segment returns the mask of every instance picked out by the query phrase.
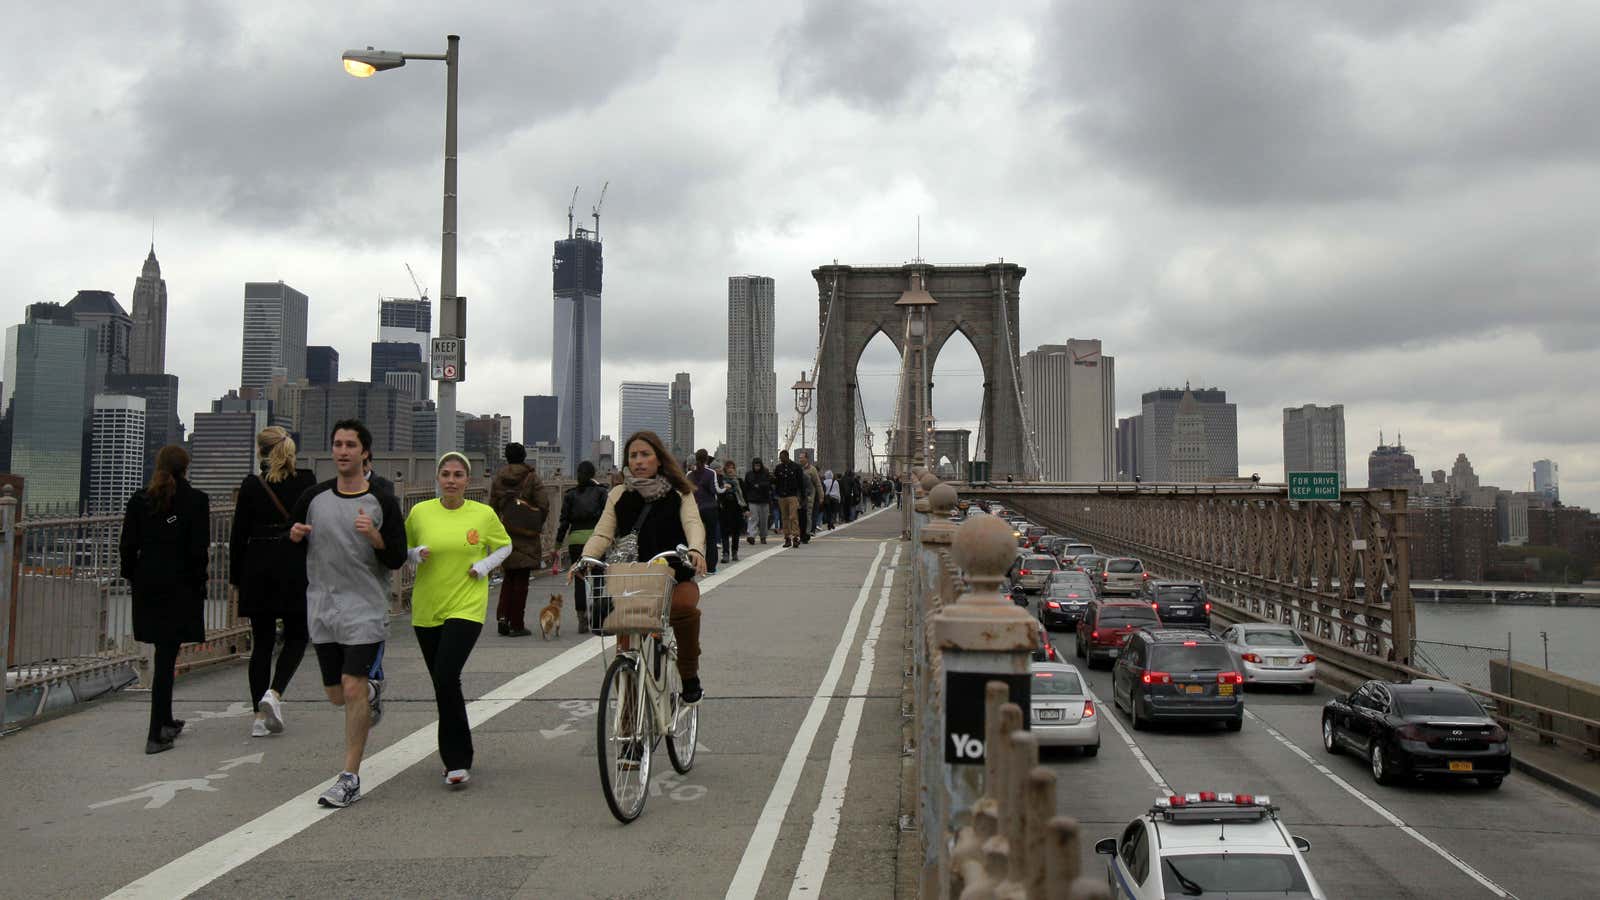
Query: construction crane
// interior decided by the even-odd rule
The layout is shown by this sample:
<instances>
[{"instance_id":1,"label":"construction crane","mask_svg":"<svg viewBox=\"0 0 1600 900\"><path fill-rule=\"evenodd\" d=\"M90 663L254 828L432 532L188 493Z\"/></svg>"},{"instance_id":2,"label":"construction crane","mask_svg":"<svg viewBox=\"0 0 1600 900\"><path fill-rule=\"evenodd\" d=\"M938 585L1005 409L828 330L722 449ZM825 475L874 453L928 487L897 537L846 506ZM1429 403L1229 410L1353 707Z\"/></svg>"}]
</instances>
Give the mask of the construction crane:
<instances>
[{"instance_id":1,"label":"construction crane","mask_svg":"<svg viewBox=\"0 0 1600 900\"><path fill-rule=\"evenodd\" d=\"M593 239L599 241L599 230L600 212L602 207L606 192L609 186L609 180L603 184L602 191L597 202L592 208L592 215L594 222L594 230Z\"/></svg>"},{"instance_id":2,"label":"construction crane","mask_svg":"<svg viewBox=\"0 0 1600 900\"><path fill-rule=\"evenodd\" d=\"M568 208L569 230L569 240L574 236L574 212L576 200L581 185L575 186L571 201Z\"/></svg>"},{"instance_id":3,"label":"construction crane","mask_svg":"<svg viewBox=\"0 0 1600 900\"><path fill-rule=\"evenodd\" d=\"M427 290L423 287L409 263L405 263L405 266L417 292L418 298L423 301L428 301Z\"/></svg>"}]
</instances>

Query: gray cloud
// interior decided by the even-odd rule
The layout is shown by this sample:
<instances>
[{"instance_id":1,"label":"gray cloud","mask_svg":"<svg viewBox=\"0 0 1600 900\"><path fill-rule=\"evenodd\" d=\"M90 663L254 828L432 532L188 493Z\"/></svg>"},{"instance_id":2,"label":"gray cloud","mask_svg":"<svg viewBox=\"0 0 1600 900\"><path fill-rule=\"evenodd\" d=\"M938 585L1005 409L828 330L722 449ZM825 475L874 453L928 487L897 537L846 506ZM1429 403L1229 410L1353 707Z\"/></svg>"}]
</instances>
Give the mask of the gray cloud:
<instances>
[{"instance_id":1,"label":"gray cloud","mask_svg":"<svg viewBox=\"0 0 1600 900\"><path fill-rule=\"evenodd\" d=\"M936 17L915 12L914 8L872 0L808 0L798 22L782 31L774 45L780 56L780 80L785 95L799 99L814 95L829 96L882 113L923 102L954 59Z\"/></svg>"}]
</instances>

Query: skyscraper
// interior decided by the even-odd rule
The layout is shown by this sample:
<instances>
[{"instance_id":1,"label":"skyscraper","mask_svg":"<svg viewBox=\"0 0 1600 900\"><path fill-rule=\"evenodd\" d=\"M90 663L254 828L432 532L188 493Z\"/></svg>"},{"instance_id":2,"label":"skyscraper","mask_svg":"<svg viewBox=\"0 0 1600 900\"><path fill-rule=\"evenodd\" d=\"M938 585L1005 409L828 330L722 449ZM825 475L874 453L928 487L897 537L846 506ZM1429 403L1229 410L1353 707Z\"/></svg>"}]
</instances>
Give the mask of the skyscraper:
<instances>
[{"instance_id":1,"label":"skyscraper","mask_svg":"<svg viewBox=\"0 0 1600 900\"><path fill-rule=\"evenodd\" d=\"M775 280L769 276L730 276L728 290L728 359L726 431L729 454L743 472L754 457L761 457L769 467L775 464L778 441L778 422L776 408L776 377L774 367L774 332Z\"/></svg>"},{"instance_id":2,"label":"skyscraper","mask_svg":"<svg viewBox=\"0 0 1600 900\"><path fill-rule=\"evenodd\" d=\"M78 326L93 329L96 333L96 349L92 387L94 393L104 392L107 375L126 374L129 370L129 354L133 324L132 320L110 292L95 290L80 290L64 307Z\"/></svg>"},{"instance_id":3,"label":"skyscraper","mask_svg":"<svg viewBox=\"0 0 1600 900\"><path fill-rule=\"evenodd\" d=\"M471 457L481 453L486 461L487 474L491 474L506 464L504 453L505 446L513 440L512 421L510 416L484 414L465 421L463 450Z\"/></svg>"},{"instance_id":4,"label":"skyscraper","mask_svg":"<svg viewBox=\"0 0 1600 900\"><path fill-rule=\"evenodd\" d=\"M269 424L269 403L263 398L241 396L239 391L230 390L228 394L212 402L211 411L194 413L191 439L189 480L193 486L207 493L213 502L227 502L245 477L257 471L255 435Z\"/></svg>"},{"instance_id":5,"label":"skyscraper","mask_svg":"<svg viewBox=\"0 0 1600 900\"><path fill-rule=\"evenodd\" d=\"M400 298L381 298L379 340L371 344L370 381L374 384L389 384L410 392L415 400L422 401L429 399L430 372L427 365L431 350L431 301L424 299ZM402 373L398 379L389 379L390 373Z\"/></svg>"},{"instance_id":6,"label":"skyscraper","mask_svg":"<svg viewBox=\"0 0 1600 900\"><path fill-rule=\"evenodd\" d=\"M149 375L165 375L165 344L167 313L167 290L152 244L134 288L131 301L132 309L132 329L128 371L132 374Z\"/></svg>"},{"instance_id":7,"label":"skyscraper","mask_svg":"<svg viewBox=\"0 0 1600 900\"><path fill-rule=\"evenodd\" d=\"M648 430L664 437L671 432L671 417L670 386L666 383L623 381L619 390L619 433L624 441L637 431Z\"/></svg>"},{"instance_id":8,"label":"skyscraper","mask_svg":"<svg viewBox=\"0 0 1600 900\"><path fill-rule=\"evenodd\" d=\"M351 381L343 381L333 385L306 388L301 397L301 447L309 451L329 451L333 423L350 418L361 419L373 435L373 452L415 452L415 402L404 392L388 385Z\"/></svg>"},{"instance_id":9,"label":"skyscraper","mask_svg":"<svg viewBox=\"0 0 1600 900\"><path fill-rule=\"evenodd\" d=\"M380 298L380 340L418 343L422 348L422 359L428 359L431 346L431 301L427 299L401 298Z\"/></svg>"},{"instance_id":10,"label":"skyscraper","mask_svg":"<svg viewBox=\"0 0 1600 900\"><path fill-rule=\"evenodd\" d=\"M1186 389L1178 405L1172 426L1172 435L1169 453L1169 472L1166 480L1177 482L1201 482L1207 480L1212 471L1206 417L1193 392Z\"/></svg>"},{"instance_id":11,"label":"skyscraper","mask_svg":"<svg viewBox=\"0 0 1600 900\"><path fill-rule=\"evenodd\" d=\"M555 445L559 443L558 423L559 407L557 398L552 395L528 395L523 397L523 418L522 443L529 448L541 443Z\"/></svg>"},{"instance_id":12,"label":"skyscraper","mask_svg":"<svg viewBox=\"0 0 1600 900\"><path fill-rule=\"evenodd\" d=\"M599 433L601 374L601 299L603 266L602 247L597 235L580 227L566 239L555 241L553 263L554 309L552 384L559 403L558 442L568 455L567 471L573 471Z\"/></svg>"},{"instance_id":13,"label":"skyscraper","mask_svg":"<svg viewBox=\"0 0 1600 900\"><path fill-rule=\"evenodd\" d=\"M1218 388L1192 389L1186 388L1165 388L1143 394L1140 431L1141 475L1145 482L1176 481L1172 468L1175 422L1184 397L1191 394L1204 425L1207 465L1206 478L1235 478L1238 474L1237 407L1226 401L1226 392ZM1183 456L1186 460L1195 455L1186 446ZM1195 436L1191 428L1190 440Z\"/></svg>"},{"instance_id":14,"label":"skyscraper","mask_svg":"<svg viewBox=\"0 0 1600 900\"><path fill-rule=\"evenodd\" d=\"M89 488L88 511L90 515L114 514L123 510L129 497L140 489L144 481L146 403L142 398L123 394L98 394L93 399L90 464L88 471Z\"/></svg>"},{"instance_id":15,"label":"skyscraper","mask_svg":"<svg viewBox=\"0 0 1600 900\"><path fill-rule=\"evenodd\" d=\"M1041 478L1046 481L1091 482L1110 481L1115 470L1114 387L1114 358L1102 354L1101 340L1073 340L1063 345L1044 345L1023 355L1020 368L1024 397L1041 465Z\"/></svg>"},{"instance_id":16,"label":"skyscraper","mask_svg":"<svg viewBox=\"0 0 1600 900\"><path fill-rule=\"evenodd\" d=\"M29 505L60 505L76 512L81 505L96 353L96 330L77 326L71 314L60 303L29 305L26 323L9 327L7 334L2 403L11 435L10 470L27 478L26 494Z\"/></svg>"},{"instance_id":17,"label":"skyscraper","mask_svg":"<svg viewBox=\"0 0 1600 900\"><path fill-rule=\"evenodd\" d=\"M307 356L306 377L310 385L325 385L335 383L339 380L339 352L331 346L314 345L307 347Z\"/></svg>"},{"instance_id":18,"label":"skyscraper","mask_svg":"<svg viewBox=\"0 0 1600 900\"><path fill-rule=\"evenodd\" d=\"M1368 488L1406 488L1414 493L1420 491L1424 482L1412 455L1406 451L1404 445L1398 438L1395 445L1384 444L1380 434L1380 443L1368 456Z\"/></svg>"},{"instance_id":19,"label":"skyscraper","mask_svg":"<svg viewBox=\"0 0 1600 900\"><path fill-rule=\"evenodd\" d=\"M240 386L264 392L270 384L274 370L280 370L290 384L306 377L308 296L281 282L245 282L242 361Z\"/></svg>"},{"instance_id":20,"label":"skyscraper","mask_svg":"<svg viewBox=\"0 0 1600 900\"><path fill-rule=\"evenodd\" d=\"M428 389L428 373L422 346L416 342L406 341L380 341L371 343L370 368L370 382L374 384L389 384L407 391L410 399L421 402L430 399ZM390 381L391 374L402 375L398 380Z\"/></svg>"},{"instance_id":21,"label":"skyscraper","mask_svg":"<svg viewBox=\"0 0 1600 900\"><path fill-rule=\"evenodd\" d=\"M1343 405L1323 406L1307 404L1296 408L1284 408L1282 425L1285 478L1289 472L1320 472L1337 471L1341 485L1348 485Z\"/></svg>"},{"instance_id":22,"label":"skyscraper","mask_svg":"<svg viewBox=\"0 0 1600 900\"><path fill-rule=\"evenodd\" d=\"M1142 462L1141 447L1143 418L1142 414L1118 419L1116 439L1116 470L1113 477L1118 481L1133 482L1136 476L1142 477Z\"/></svg>"},{"instance_id":23,"label":"skyscraper","mask_svg":"<svg viewBox=\"0 0 1600 900\"><path fill-rule=\"evenodd\" d=\"M155 456L164 445L182 443L184 439L178 408L179 378L175 375L142 373L107 376L107 392L138 397L144 401L144 450L143 477L152 475Z\"/></svg>"},{"instance_id":24,"label":"skyscraper","mask_svg":"<svg viewBox=\"0 0 1600 900\"><path fill-rule=\"evenodd\" d=\"M681 372L676 374L670 389L670 447L674 456L680 460L692 457L696 448L695 443L695 421L691 398L690 374Z\"/></svg>"},{"instance_id":25,"label":"skyscraper","mask_svg":"<svg viewBox=\"0 0 1600 900\"><path fill-rule=\"evenodd\" d=\"M1540 494L1552 503L1559 501L1559 468L1558 464L1548 459L1540 459L1533 462L1533 483L1534 493Z\"/></svg>"}]
</instances>

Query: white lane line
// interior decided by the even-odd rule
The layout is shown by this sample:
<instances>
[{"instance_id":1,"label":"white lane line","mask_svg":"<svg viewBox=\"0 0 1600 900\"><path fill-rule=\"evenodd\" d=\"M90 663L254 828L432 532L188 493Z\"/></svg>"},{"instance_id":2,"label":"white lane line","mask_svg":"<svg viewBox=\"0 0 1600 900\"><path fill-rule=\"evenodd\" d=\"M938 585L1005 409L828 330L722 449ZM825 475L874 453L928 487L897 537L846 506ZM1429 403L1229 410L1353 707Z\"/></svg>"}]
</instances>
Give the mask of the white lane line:
<instances>
[{"instance_id":1,"label":"white lane line","mask_svg":"<svg viewBox=\"0 0 1600 900\"><path fill-rule=\"evenodd\" d=\"M829 665L800 726L750 838L725 896L730 900L755 897L811 749L852 646L865 604L890 541L880 541L877 551L850 613Z\"/></svg>"},{"instance_id":2,"label":"white lane line","mask_svg":"<svg viewBox=\"0 0 1600 900\"><path fill-rule=\"evenodd\" d=\"M791 900L821 896L821 888L827 873L841 820L842 808L849 782L854 746L875 665L875 654L902 548L897 547L886 571L869 627L861 645L858 668L833 747L820 801L814 815L811 829L789 893Z\"/></svg>"},{"instance_id":3,"label":"white lane line","mask_svg":"<svg viewBox=\"0 0 1600 900\"><path fill-rule=\"evenodd\" d=\"M273 809L166 864L107 896L114 898L183 898L338 811L318 806L315 802L328 785L326 780ZM594 658L601 652L601 640L595 637L577 645L492 690L467 706L471 725L479 726ZM364 795L436 752L436 720L363 760L361 776ZM702 593L707 593L776 554L769 552L756 555L735 570L701 579Z\"/></svg>"},{"instance_id":4,"label":"white lane line","mask_svg":"<svg viewBox=\"0 0 1600 900\"><path fill-rule=\"evenodd\" d=\"M1088 680L1083 678L1085 690L1096 705L1097 713L1103 716L1103 721L1108 721L1127 746L1134 757L1164 796L1172 794L1172 790L1164 780L1156 768L1120 721L1115 704L1103 704L1088 686Z\"/></svg>"},{"instance_id":5,"label":"white lane line","mask_svg":"<svg viewBox=\"0 0 1600 900\"><path fill-rule=\"evenodd\" d=\"M1401 818L1387 809L1315 759L1307 752L1248 709L1244 713L1277 741L1309 765L1398 829L1435 853L1498 897L1515 899L1515 895L1499 885L1470 865L1405 823Z\"/></svg>"}]
</instances>

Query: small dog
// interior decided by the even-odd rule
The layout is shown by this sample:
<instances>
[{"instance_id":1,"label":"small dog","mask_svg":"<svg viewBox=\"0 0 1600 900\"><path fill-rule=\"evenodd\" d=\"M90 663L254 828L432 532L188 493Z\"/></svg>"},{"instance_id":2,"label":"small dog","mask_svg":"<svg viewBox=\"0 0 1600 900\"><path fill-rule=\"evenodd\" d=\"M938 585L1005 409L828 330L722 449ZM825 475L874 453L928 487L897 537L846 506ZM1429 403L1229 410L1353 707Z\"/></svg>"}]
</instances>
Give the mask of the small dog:
<instances>
[{"instance_id":1,"label":"small dog","mask_svg":"<svg viewBox=\"0 0 1600 900\"><path fill-rule=\"evenodd\" d=\"M561 609L564 600L560 593L550 594L550 601L539 611L539 622L543 639L548 640L552 635L560 637Z\"/></svg>"}]
</instances>

